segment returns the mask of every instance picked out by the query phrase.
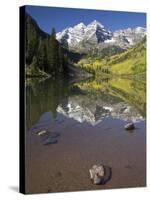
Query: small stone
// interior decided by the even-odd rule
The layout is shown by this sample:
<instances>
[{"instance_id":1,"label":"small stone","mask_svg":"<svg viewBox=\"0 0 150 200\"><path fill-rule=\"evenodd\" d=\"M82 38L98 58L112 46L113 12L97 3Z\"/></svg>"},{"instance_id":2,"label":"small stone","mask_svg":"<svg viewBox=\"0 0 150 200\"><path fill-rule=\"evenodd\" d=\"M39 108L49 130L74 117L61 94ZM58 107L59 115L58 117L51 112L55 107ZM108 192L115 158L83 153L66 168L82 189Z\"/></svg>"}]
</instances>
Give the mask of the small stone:
<instances>
[{"instance_id":1,"label":"small stone","mask_svg":"<svg viewBox=\"0 0 150 200\"><path fill-rule=\"evenodd\" d=\"M37 135L40 136L47 133L47 131L45 130L43 130L39 132L38 131Z\"/></svg>"},{"instance_id":2,"label":"small stone","mask_svg":"<svg viewBox=\"0 0 150 200\"><path fill-rule=\"evenodd\" d=\"M130 123L126 124L124 128L127 130L131 130L135 129L135 127L133 123Z\"/></svg>"}]
</instances>

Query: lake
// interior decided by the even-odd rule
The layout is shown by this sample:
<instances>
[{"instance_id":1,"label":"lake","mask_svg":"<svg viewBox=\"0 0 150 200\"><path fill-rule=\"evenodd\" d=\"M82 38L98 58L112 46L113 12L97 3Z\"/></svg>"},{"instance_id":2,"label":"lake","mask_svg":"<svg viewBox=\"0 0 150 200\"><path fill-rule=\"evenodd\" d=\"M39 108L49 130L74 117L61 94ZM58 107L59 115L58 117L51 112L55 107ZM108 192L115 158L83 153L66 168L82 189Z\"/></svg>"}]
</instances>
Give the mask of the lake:
<instances>
[{"instance_id":1,"label":"lake","mask_svg":"<svg viewBox=\"0 0 150 200\"><path fill-rule=\"evenodd\" d=\"M146 120L146 80L135 78L130 79L117 77L115 78L91 78L86 80L70 79L59 77L58 78L40 79L35 78L26 80L26 174L26 189L27 193L37 193L73 191L103 189L129 187L141 187L146 185ZM100 163L111 168L111 173L105 184L101 185L95 185L90 181L89 170L93 165ZM130 122L134 122L136 128L131 131L125 131L124 126Z\"/></svg>"}]
</instances>

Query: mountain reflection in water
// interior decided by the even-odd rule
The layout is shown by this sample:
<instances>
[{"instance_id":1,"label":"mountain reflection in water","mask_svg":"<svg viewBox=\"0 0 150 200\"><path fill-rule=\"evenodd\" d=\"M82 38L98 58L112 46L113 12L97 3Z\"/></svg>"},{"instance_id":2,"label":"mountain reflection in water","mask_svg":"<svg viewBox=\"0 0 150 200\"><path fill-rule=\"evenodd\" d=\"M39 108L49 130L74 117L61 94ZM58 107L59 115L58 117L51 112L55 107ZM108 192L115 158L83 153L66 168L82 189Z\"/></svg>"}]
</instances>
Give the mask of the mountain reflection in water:
<instances>
[{"instance_id":1,"label":"mountain reflection in water","mask_svg":"<svg viewBox=\"0 0 150 200\"><path fill-rule=\"evenodd\" d=\"M31 128L33 124L37 122L44 113L49 112L51 113L53 119L57 119L60 114L67 118L71 118L81 123L86 122L92 125L96 125L106 118L109 117L126 121L131 121L137 122L145 119L146 107L146 92L145 90L146 84L144 80L128 79L116 78L108 79L108 78L98 80L93 78L88 80L78 81L70 80L59 77L55 79L50 78L45 80L33 79L26 79L26 118L27 128Z\"/></svg>"}]
</instances>

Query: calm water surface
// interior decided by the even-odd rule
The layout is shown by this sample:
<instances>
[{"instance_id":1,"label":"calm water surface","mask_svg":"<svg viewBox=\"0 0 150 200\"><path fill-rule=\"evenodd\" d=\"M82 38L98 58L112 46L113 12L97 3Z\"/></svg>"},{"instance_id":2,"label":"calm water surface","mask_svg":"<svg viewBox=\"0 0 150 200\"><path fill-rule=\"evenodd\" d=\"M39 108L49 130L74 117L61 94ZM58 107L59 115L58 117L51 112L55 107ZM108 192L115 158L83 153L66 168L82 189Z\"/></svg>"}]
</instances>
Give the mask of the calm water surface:
<instances>
[{"instance_id":1,"label":"calm water surface","mask_svg":"<svg viewBox=\"0 0 150 200\"><path fill-rule=\"evenodd\" d=\"M145 186L146 172L146 151L145 153L146 145L145 120L146 114L146 96L145 89L146 85L144 80L115 78L111 79L91 79L79 81L80 80L71 80L60 78L54 79L50 78L45 80L37 79L27 79L26 82L26 164L26 178L27 182L26 189L28 193L54 192L101 189L109 188L132 187ZM89 176L89 170L93 165L101 163L111 168L112 174L109 181L104 185L95 186L91 182ZM129 132L124 130L124 125L131 121L135 123L135 130ZM40 131L46 132L39 136Z\"/></svg>"}]
</instances>

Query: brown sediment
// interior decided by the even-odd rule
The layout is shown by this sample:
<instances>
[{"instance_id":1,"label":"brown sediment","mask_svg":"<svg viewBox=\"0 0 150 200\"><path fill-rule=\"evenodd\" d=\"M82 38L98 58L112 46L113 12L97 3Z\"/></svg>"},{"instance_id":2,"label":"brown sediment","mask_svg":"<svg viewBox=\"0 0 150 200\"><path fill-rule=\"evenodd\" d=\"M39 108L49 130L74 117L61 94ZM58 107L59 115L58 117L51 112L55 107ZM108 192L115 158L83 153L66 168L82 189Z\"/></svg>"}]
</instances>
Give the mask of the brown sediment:
<instances>
[{"instance_id":1,"label":"brown sediment","mask_svg":"<svg viewBox=\"0 0 150 200\"><path fill-rule=\"evenodd\" d=\"M33 193L59 192L70 191L89 190L102 189L121 188L128 187L140 187L146 185L146 145L145 122L136 123L137 130L136 128L132 133L128 133L124 128L125 122L119 120L109 119L105 120L96 126L92 126L85 123L79 123L75 126L71 126L75 123L74 120L69 119L57 126L57 127L50 125L49 129L60 133L60 137L58 137L58 143L49 145L43 145L44 138L31 133L27 131L26 140L27 148L26 157L26 193ZM90 182L89 170L94 164L98 164L100 163L111 168L111 179L102 185L93 185L91 181Z\"/></svg>"}]
</instances>

